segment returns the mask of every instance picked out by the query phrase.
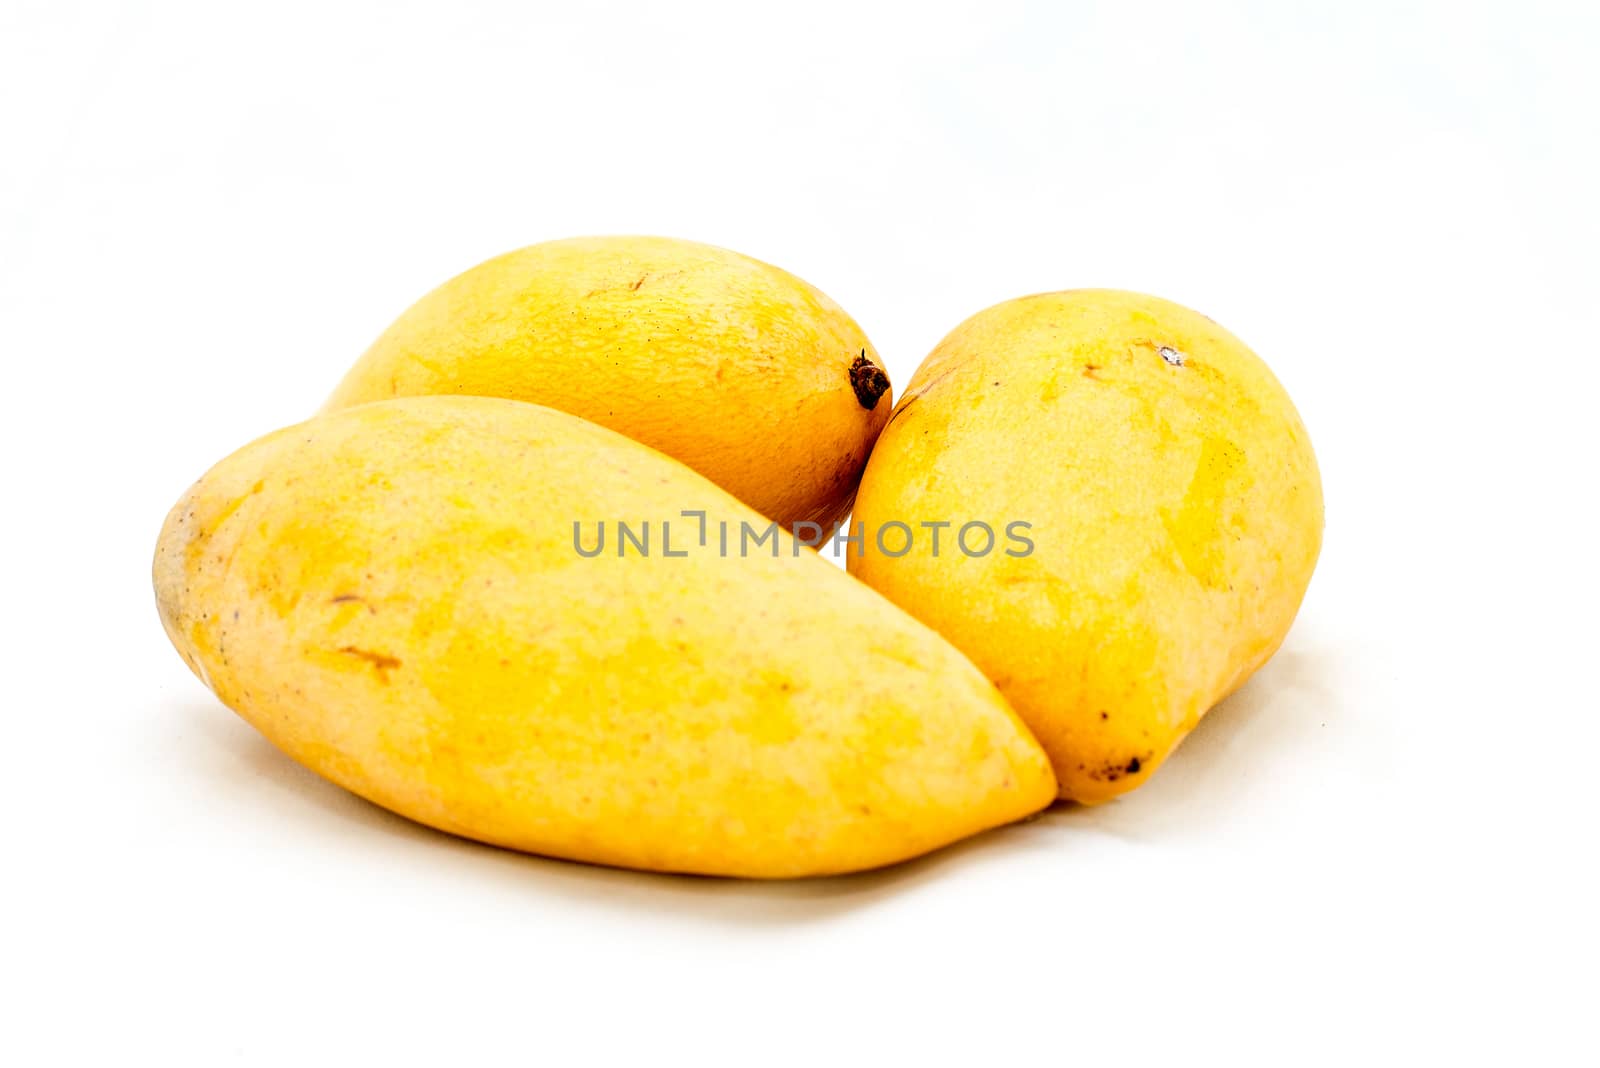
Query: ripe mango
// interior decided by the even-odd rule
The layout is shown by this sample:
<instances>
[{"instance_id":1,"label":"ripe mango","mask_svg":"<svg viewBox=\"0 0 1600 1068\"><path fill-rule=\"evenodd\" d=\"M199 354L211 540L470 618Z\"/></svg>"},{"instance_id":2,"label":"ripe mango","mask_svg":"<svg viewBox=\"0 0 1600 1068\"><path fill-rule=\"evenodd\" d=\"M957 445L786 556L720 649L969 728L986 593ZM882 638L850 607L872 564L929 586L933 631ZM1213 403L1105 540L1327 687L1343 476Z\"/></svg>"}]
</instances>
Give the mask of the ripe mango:
<instances>
[{"instance_id":1,"label":"ripe mango","mask_svg":"<svg viewBox=\"0 0 1600 1068\"><path fill-rule=\"evenodd\" d=\"M870 533L848 562L852 573L949 638L995 681L1049 752L1064 799L1104 801L1144 782L1212 705L1244 682L1276 651L1295 617L1320 552L1324 502L1312 444L1291 400L1265 364L1236 338L1205 316L1164 300L1128 292L1087 290L1041 294L999 304L966 320L938 345L917 371L869 461L852 518ZM967 555L953 541L958 528L975 521L1001 531L1020 521L1030 546ZM883 554L871 532L898 521L921 533L903 556ZM929 524L950 523L936 557Z\"/></svg>"},{"instance_id":2,"label":"ripe mango","mask_svg":"<svg viewBox=\"0 0 1600 1068\"><path fill-rule=\"evenodd\" d=\"M827 528L847 513L868 454L892 407L889 380L862 329L826 295L789 273L744 255L693 242L655 237L590 237L538 244L490 260L445 283L419 300L384 332L347 374L323 410L407 395L470 394L530 401L582 416L674 456L787 528L805 520Z\"/></svg>"},{"instance_id":3,"label":"ripe mango","mask_svg":"<svg viewBox=\"0 0 1600 1068\"><path fill-rule=\"evenodd\" d=\"M842 872L896 862L1041 809L1056 795L1048 760L991 683L944 639L791 538L764 540L741 557L742 527L777 528L714 484L652 449L575 417L524 402L474 397L415 397L354 407L261 438L216 465L172 509L156 547L154 578L160 615L173 644L206 686L290 756L330 780L388 809L445 831L528 852L633 868L766 878ZM733 526L727 556L719 532Z\"/></svg>"}]
</instances>

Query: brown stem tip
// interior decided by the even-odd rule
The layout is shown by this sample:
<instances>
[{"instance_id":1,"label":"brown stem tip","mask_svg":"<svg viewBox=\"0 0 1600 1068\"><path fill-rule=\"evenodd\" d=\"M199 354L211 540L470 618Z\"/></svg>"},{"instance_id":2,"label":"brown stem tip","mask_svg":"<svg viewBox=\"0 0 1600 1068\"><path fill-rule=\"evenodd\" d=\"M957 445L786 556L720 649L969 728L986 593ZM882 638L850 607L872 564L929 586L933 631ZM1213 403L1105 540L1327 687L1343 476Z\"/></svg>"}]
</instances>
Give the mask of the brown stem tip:
<instances>
[{"instance_id":1,"label":"brown stem tip","mask_svg":"<svg viewBox=\"0 0 1600 1068\"><path fill-rule=\"evenodd\" d=\"M873 410L882 396L890 390L890 382L886 373L870 361L863 350L852 364L849 370L850 382L861 406L868 410Z\"/></svg>"}]
</instances>

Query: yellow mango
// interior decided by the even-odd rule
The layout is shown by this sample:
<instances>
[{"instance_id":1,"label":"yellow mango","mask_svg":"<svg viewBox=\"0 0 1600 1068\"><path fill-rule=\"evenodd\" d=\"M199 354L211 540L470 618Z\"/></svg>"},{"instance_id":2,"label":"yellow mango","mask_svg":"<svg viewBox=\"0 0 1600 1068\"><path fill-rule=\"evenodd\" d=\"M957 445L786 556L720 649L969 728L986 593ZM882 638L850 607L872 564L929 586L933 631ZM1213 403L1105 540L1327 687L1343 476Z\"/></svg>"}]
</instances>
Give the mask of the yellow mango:
<instances>
[{"instance_id":1,"label":"yellow mango","mask_svg":"<svg viewBox=\"0 0 1600 1068\"><path fill-rule=\"evenodd\" d=\"M400 396L464 393L524 400L578 415L627 435L682 461L786 528L804 520L827 528L847 514L867 456L892 407L890 383L869 340L844 310L818 290L783 270L734 252L688 241L655 237L590 237L538 244L486 261L425 295L385 331L346 375L324 410Z\"/></svg>"},{"instance_id":2,"label":"yellow mango","mask_svg":"<svg viewBox=\"0 0 1600 1068\"><path fill-rule=\"evenodd\" d=\"M155 550L154 579L160 616L177 651L218 697L304 766L377 804L444 831L532 853L645 869L770 878L842 872L895 862L1042 809L1056 794L1048 760L991 683L946 641L687 467L616 433L540 405L478 397L415 397L355 407L265 436L214 466L172 509ZM764 540L744 545L746 525Z\"/></svg>"},{"instance_id":3,"label":"yellow mango","mask_svg":"<svg viewBox=\"0 0 1600 1068\"><path fill-rule=\"evenodd\" d=\"M1212 705L1240 685L1278 649L1298 610L1320 550L1324 499L1309 435L1285 391L1259 357L1209 318L1167 301L1128 292L1085 290L1036 295L999 304L964 321L935 348L916 373L870 459L853 517L868 534L849 559L850 571L950 639L994 680L1052 757L1062 797L1090 803L1109 799L1144 782ZM957 540L963 525L981 522L995 533L988 552L982 526L968 530L965 551Z\"/></svg>"}]
</instances>

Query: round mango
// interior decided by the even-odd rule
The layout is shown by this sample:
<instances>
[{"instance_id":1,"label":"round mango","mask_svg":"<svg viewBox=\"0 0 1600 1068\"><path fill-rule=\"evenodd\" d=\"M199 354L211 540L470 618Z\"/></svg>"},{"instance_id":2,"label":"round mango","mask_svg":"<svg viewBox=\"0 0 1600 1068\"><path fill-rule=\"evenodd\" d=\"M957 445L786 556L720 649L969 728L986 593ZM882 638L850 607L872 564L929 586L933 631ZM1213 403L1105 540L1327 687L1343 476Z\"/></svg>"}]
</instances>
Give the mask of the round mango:
<instances>
[{"instance_id":1,"label":"round mango","mask_svg":"<svg viewBox=\"0 0 1600 1068\"><path fill-rule=\"evenodd\" d=\"M936 347L916 373L870 459L853 517L868 533L848 562L852 573L949 638L993 678L1050 754L1063 798L1100 802L1143 783L1212 705L1241 684L1278 649L1297 612L1319 554L1323 524L1322 487L1308 434L1286 392L1259 358L1211 319L1168 301L1127 292L1087 290L1036 295L1003 303L969 318ZM907 550L898 526L882 552L874 531L899 523L918 534ZM991 546L976 526L960 544L960 529L975 522L999 534Z\"/></svg>"},{"instance_id":2,"label":"round mango","mask_svg":"<svg viewBox=\"0 0 1600 1068\"><path fill-rule=\"evenodd\" d=\"M892 407L890 383L869 340L847 313L820 291L781 269L733 252L688 241L654 237L590 237L538 244L486 261L425 295L386 330L346 375L324 410L404 395L469 394L530 401L578 415L627 435L682 461L786 528L804 520L828 528L848 512L867 456Z\"/></svg>"}]
</instances>

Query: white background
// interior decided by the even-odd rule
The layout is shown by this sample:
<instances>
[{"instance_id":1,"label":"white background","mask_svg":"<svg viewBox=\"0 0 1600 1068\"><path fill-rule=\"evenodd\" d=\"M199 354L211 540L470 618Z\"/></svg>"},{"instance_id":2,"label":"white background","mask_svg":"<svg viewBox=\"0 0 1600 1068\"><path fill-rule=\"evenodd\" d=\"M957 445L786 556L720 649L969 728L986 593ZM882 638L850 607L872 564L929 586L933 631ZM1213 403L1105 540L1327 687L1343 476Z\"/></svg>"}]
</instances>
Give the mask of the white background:
<instances>
[{"instance_id":1,"label":"white background","mask_svg":"<svg viewBox=\"0 0 1600 1068\"><path fill-rule=\"evenodd\" d=\"M1596 1064L1596 536L1594 532L1600 24L1588 4L906 5L158 4L0 1L0 389L4 398L4 929L0 1059L9 1064L790 1063L1494 1063ZM868 329L900 386L943 332L980 307L1028 292L1085 285L1136 287L1201 308L1259 350L1295 397L1322 459L1329 517L1323 561L1280 657L1212 715L1148 787L1098 810L1067 809L880 874L778 886L629 874L498 852L420 829L342 793L295 766L205 693L166 644L149 593L148 562L164 511L212 461L258 434L309 415L368 341L416 296L484 257L541 239L597 232L659 232L722 244L782 265L829 291Z\"/></svg>"}]
</instances>

